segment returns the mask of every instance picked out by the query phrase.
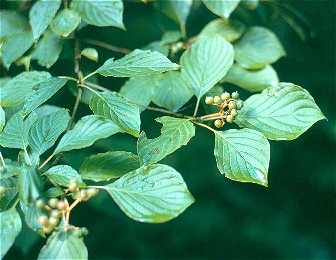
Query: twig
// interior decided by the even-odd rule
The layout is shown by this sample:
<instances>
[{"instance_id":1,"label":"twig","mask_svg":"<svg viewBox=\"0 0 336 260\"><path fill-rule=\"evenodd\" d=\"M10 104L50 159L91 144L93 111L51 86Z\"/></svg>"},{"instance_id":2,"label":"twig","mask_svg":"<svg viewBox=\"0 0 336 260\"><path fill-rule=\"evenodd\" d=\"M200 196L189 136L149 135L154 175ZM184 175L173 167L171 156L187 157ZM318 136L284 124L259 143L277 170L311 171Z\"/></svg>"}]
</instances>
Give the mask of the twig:
<instances>
[{"instance_id":1,"label":"twig","mask_svg":"<svg viewBox=\"0 0 336 260\"><path fill-rule=\"evenodd\" d=\"M66 224L69 224L70 215L73 208L77 206L76 205L80 203L81 201L80 199L76 199L70 206L67 210L66 217Z\"/></svg>"},{"instance_id":2,"label":"twig","mask_svg":"<svg viewBox=\"0 0 336 260\"><path fill-rule=\"evenodd\" d=\"M84 76L82 80L84 81L92 76L96 74L97 71L92 71L94 72L87 74L89 75Z\"/></svg>"},{"instance_id":3,"label":"twig","mask_svg":"<svg viewBox=\"0 0 336 260\"><path fill-rule=\"evenodd\" d=\"M131 50L126 48L115 46L108 43L96 40L90 39L82 39L83 42L90 44L95 45L99 47L105 48L105 49L120 53L127 54L131 52Z\"/></svg>"}]
</instances>

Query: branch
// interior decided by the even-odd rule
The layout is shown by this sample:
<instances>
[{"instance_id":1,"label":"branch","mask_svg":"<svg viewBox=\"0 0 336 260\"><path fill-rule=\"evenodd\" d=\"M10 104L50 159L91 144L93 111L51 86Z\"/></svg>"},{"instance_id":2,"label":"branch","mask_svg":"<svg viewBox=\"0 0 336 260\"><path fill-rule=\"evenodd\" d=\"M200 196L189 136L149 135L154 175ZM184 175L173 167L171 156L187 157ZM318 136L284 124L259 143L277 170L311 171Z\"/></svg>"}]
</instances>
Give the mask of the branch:
<instances>
[{"instance_id":1,"label":"branch","mask_svg":"<svg viewBox=\"0 0 336 260\"><path fill-rule=\"evenodd\" d=\"M82 41L89 44L104 48L108 50L120 53L127 54L131 52L131 50L126 48L115 46L108 43L96 40L90 39L84 39L80 40Z\"/></svg>"}]
</instances>

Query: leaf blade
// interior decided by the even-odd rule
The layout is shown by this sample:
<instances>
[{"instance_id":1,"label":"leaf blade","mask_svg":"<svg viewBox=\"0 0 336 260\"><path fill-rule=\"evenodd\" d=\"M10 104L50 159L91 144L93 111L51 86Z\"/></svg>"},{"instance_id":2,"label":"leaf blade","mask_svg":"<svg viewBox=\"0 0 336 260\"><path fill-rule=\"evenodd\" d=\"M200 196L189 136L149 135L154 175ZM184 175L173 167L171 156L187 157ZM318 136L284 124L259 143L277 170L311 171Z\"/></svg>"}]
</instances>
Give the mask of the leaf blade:
<instances>
[{"instance_id":1,"label":"leaf blade","mask_svg":"<svg viewBox=\"0 0 336 260\"><path fill-rule=\"evenodd\" d=\"M240 127L248 127L262 132L268 139L275 140L292 140L298 137L302 134L316 122L326 118L323 114L308 91L299 86L289 83L280 83L278 87L265 89L262 94L255 94L246 100L243 107L239 112L235 121Z\"/></svg>"},{"instance_id":2,"label":"leaf blade","mask_svg":"<svg viewBox=\"0 0 336 260\"><path fill-rule=\"evenodd\" d=\"M236 181L245 182L250 182L266 186L269 184L267 178L270 156L270 146L267 140L260 132L250 129L245 128L240 130L232 129L223 132L219 131L215 131L215 145L214 154L216 159L218 170L228 178Z\"/></svg>"},{"instance_id":3,"label":"leaf blade","mask_svg":"<svg viewBox=\"0 0 336 260\"><path fill-rule=\"evenodd\" d=\"M157 162L178 149L182 146L187 144L191 138L195 135L195 129L193 124L188 119L172 118L174 117L165 116L156 119L156 121L162 124L161 134L159 137L152 139L147 139L147 138L143 131L138 140L137 147L139 157L142 164L146 165Z\"/></svg>"},{"instance_id":4,"label":"leaf blade","mask_svg":"<svg viewBox=\"0 0 336 260\"><path fill-rule=\"evenodd\" d=\"M194 202L194 200L187 187L181 175L175 170L168 166L159 164L150 166L145 169L144 167L138 169L123 176L115 182L103 187L118 205L125 214L136 221L152 223L160 223L168 221L176 217Z\"/></svg>"}]
</instances>

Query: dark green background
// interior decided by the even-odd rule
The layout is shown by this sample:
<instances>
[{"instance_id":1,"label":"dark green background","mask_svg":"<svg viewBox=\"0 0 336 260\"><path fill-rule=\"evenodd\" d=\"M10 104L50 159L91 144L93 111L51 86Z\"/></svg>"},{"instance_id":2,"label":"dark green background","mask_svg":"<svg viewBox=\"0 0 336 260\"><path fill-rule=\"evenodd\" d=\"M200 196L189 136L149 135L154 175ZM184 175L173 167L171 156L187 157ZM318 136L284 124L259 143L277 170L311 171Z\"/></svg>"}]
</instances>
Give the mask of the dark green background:
<instances>
[{"instance_id":1,"label":"dark green background","mask_svg":"<svg viewBox=\"0 0 336 260\"><path fill-rule=\"evenodd\" d=\"M335 203L336 175L336 140L335 23L335 0L309 0L305 1L292 1L295 8L306 17L308 23L300 22L307 36L306 41L302 41L284 21L263 4L254 12L250 12L246 18L247 23L267 26L277 33L289 54L274 65L282 81L295 83L306 88L315 98L328 120L316 124L298 139L291 142L271 142L271 160L269 172L269 189L257 185L234 182L221 176L216 168L213 152L213 136L205 129L198 129L196 137L188 145L164 160L165 163L174 167L182 174L197 201L178 218L166 224L144 224L135 222L125 216L110 199L102 195L87 205L81 205L74 213L72 221L75 225L88 227L90 233L85 240L89 250L90 259L336 259L336 237L335 231L336 211ZM97 39L128 48L140 47L154 40L159 40L165 28L173 29L175 25L167 19L157 15L152 4L146 5L127 2L125 10L125 21L127 32L111 28L86 27L78 33L78 37ZM67 153L65 161L78 166L84 156L92 152L123 149L135 152L135 140L125 136L117 136L107 140L98 142L93 148L73 153ZM32 233L26 233L19 237L14 248L9 253L6 259L35 259L43 242ZM189 17L187 28L189 36L197 33L213 16L202 6ZM67 58L71 53L71 44L63 51L63 59L52 68L55 75L72 74L72 64ZM160 115L147 112L142 114L143 128L154 133L158 133L159 126L153 123L152 118ZM66 91L53 101L59 105L71 107L75 99ZM109 79L100 80L100 84L112 89L118 90L123 81ZM116 54L111 52L104 52L101 61ZM86 62L82 65L94 68L94 63ZM83 104L81 114L89 113ZM13 69L8 74L16 74Z\"/></svg>"}]
</instances>

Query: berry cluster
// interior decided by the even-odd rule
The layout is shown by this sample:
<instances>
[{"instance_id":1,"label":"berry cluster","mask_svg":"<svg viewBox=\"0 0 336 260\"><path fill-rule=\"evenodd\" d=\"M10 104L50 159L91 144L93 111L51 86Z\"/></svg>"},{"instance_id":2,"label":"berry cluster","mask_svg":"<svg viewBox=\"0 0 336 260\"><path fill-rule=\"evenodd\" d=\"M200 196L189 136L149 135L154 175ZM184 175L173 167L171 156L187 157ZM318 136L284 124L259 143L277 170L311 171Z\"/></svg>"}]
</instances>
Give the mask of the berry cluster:
<instances>
[{"instance_id":1,"label":"berry cluster","mask_svg":"<svg viewBox=\"0 0 336 260\"><path fill-rule=\"evenodd\" d=\"M65 218L70 212L72 208L72 205L69 205L67 199L50 198L46 204L45 199L38 199L36 202L36 207L42 210L44 213L43 215L39 216L38 221L42 228L44 233L47 234L51 233L58 225L60 223L61 217ZM87 201L98 193L98 189L94 188L81 189L76 181L71 181L68 187L67 191L71 192L72 198L78 202L83 201Z\"/></svg>"},{"instance_id":2,"label":"berry cluster","mask_svg":"<svg viewBox=\"0 0 336 260\"><path fill-rule=\"evenodd\" d=\"M243 105L243 101L239 98L239 93L236 91L231 94L227 92L222 93L220 96L207 96L205 99L205 103L209 105L213 105L218 107L219 111L219 112L212 115L207 116L208 119L215 119L214 123L215 127L220 128L224 126L226 122L231 124L234 120L238 112L237 111L241 109Z\"/></svg>"}]
</instances>

